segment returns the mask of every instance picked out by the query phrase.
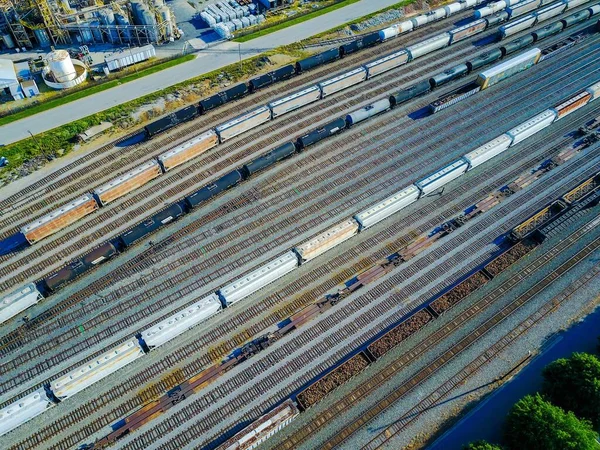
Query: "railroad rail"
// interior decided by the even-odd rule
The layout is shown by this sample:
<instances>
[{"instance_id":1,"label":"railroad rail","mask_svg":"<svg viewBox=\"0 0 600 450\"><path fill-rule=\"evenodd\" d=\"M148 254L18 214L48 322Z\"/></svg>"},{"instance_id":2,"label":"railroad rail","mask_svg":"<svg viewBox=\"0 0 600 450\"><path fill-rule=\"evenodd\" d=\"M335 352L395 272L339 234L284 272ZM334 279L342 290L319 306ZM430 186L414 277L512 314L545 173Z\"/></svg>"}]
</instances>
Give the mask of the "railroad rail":
<instances>
[{"instance_id":1,"label":"railroad rail","mask_svg":"<svg viewBox=\"0 0 600 450\"><path fill-rule=\"evenodd\" d=\"M315 417L311 422L306 424L293 435L280 444L280 448L287 449L296 448L318 433L326 424L331 423L340 415L350 410L353 406L366 399L400 371L414 362L420 355L449 337L473 318L488 309L508 292L535 272L547 265L559 254L565 251L597 226L599 221L596 217L530 263L459 315L444 327L436 331L398 358L387 364L380 372L363 383ZM331 449L340 445L361 428L389 407L428 379L438 370L463 351L469 347L485 333L533 298L553 282L600 247L600 236L566 262L551 272L524 294L520 296L468 336L443 354L432 363L405 382L399 389L388 395L383 400L346 426L320 447L324 449ZM422 411L430 407L437 397L432 394L431 398L403 416L413 418L417 408ZM385 431L382 435L391 435L401 431L394 429ZM600 265L595 267L595 274L600 273ZM575 288L579 283L573 283L570 288ZM552 302L547 302L545 307L552 306ZM402 426L402 418L397 425ZM454 388L457 384L450 383ZM378 442L383 438L378 437Z\"/></svg>"}]
</instances>

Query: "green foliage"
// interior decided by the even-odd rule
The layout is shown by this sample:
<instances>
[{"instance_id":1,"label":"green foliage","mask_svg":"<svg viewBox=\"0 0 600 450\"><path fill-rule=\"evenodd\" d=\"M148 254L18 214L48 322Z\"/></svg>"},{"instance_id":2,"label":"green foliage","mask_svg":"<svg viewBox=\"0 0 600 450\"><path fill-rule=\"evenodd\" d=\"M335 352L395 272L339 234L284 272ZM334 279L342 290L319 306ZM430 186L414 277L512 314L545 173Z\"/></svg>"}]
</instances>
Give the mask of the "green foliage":
<instances>
[{"instance_id":1,"label":"green foliage","mask_svg":"<svg viewBox=\"0 0 600 450\"><path fill-rule=\"evenodd\" d=\"M600 428L600 359L591 354L583 353L575 353L568 359L559 359L549 364L543 371L544 383L542 392L551 402L565 410L574 412L577 416L591 421L596 429Z\"/></svg>"},{"instance_id":2,"label":"green foliage","mask_svg":"<svg viewBox=\"0 0 600 450\"><path fill-rule=\"evenodd\" d=\"M491 444L483 440L479 440L468 444L468 445L463 446L463 450L501 450L503 449L499 446L494 444Z\"/></svg>"},{"instance_id":3,"label":"green foliage","mask_svg":"<svg viewBox=\"0 0 600 450\"><path fill-rule=\"evenodd\" d=\"M514 405L507 417L505 433L506 440L511 450L598 450L597 434L593 430L590 423L584 420L580 420L571 412L567 412L543 399L539 393L534 396L528 395Z\"/></svg>"}]
</instances>

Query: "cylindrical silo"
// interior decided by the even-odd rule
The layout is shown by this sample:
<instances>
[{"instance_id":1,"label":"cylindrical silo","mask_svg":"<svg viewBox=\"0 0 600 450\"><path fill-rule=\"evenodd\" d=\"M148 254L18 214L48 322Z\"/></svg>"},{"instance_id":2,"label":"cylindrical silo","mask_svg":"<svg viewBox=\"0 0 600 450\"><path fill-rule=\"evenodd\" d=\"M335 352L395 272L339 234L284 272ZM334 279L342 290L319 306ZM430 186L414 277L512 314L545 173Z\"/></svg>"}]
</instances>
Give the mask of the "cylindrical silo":
<instances>
[{"instance_id":1,"label":"cylindrical silo","mask_svg":"<svg viewBox=\"0 0 600 450\"><path fill-rule=\"evenodd\" d=\"M160 9L160 11L161 21L165 23L165 30L166 38L168 39L173 36L173 27L170 10L166 7L164 7Z\"/></svg>"},{"instance_id":2,"label":"cylindrical silo","mask_svg":"<svg viewBox=\"0 0 600 450\"><path fill-rule=\"evenodd\" d=\"M48 35L45 29L34 29L34 33L35 37L39 44L42 48L51 46L51 43Z\"/></svg>"},{"instance_id":3,"label":"cylindrical silo","mask_svg":"<svg viewBox=\"0 0 600 450\"><path fill-rule=\"evenodd\" d=\"M57 82L62 83L73 80L76 76L76 72L73 64L70 58L69 53L65 50L56 50L49 53L46 57L49 67Z\"/></svg>"},{"instance_id":4,"label":"cylindrical silo","mask_svg":"<svg viewBox=\"0 0 600 450\"><path fill-rule=\"evenodd\" d=\"M15 44L13 39L11 35L7 33L8 34L4 34L1 36L1 40L5 43L3 44L9 49L15 48Z\"/></svg>"}]
</instances>

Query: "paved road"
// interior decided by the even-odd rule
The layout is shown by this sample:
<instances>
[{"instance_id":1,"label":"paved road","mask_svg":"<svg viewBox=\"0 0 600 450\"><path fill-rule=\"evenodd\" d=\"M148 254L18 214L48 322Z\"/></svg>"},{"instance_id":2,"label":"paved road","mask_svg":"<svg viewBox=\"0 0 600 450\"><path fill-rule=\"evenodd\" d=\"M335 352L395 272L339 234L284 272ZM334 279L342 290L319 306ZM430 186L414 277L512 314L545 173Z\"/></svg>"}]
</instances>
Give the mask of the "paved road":
<instances>
[{"instance_id":1,"label":"paved road","mask_svg":"<svg viewBox=\"0 0 600 450\"><path fill-rule=\"evenodd\" d=\"M243 58L248 58L275 47L292 43L394 4L398 0L363 0L356 3L308 21L238 45L234 42L225 42L201 52L195 60L174 67L100 93L4 126L0 127L0 145L6 145L29 137L29 132L37 134L151 93L238 61L240 51Z\"/></svg>"}]
</instances>

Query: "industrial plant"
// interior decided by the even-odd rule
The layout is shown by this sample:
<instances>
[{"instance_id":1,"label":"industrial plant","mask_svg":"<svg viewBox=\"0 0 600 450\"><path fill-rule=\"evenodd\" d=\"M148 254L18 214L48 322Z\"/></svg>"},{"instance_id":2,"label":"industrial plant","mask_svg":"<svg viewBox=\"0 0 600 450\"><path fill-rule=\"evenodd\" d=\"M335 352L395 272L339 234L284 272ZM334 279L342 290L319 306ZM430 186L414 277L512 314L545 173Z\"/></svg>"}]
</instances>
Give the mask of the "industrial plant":
<instances>
[{"instance_id":1,"label":"industrial plant","mask_svg":"<svg viewBox=\"0 0 600 450\"><path fill-rule=\"evenodd\" d=\"M160 44L178 39L181 34L176 25L176 19L171 9L165 5L164 0L118 0L104 3L100 0L0 0L0 49L25 49L66 45L81 45L107 43L118 45L142 46L148 44Z\"/></svg>"}]
</instances>

